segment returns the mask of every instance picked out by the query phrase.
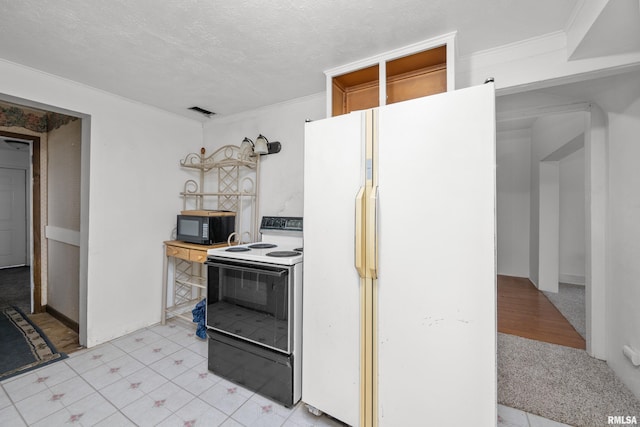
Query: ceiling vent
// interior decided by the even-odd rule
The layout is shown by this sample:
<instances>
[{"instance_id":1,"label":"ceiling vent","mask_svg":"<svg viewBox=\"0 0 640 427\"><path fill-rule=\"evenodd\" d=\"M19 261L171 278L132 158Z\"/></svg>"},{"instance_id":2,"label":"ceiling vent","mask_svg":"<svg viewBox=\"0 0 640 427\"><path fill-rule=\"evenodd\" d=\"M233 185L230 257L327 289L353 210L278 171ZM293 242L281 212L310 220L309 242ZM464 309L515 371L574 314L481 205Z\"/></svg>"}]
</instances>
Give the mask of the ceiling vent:
<instances>
[{"instance_id":1,"label":"ceiling vent","mask_svg":"<svg viewBox=\"0 0 640 427\"><path fill-rule=\"evenodd\" d=\"M210 117L216 114L217 113L212 112L197 106L194 106L189 108L189 110L190 110L201 113L207 117Z\"/></svg>"}]
</instances>

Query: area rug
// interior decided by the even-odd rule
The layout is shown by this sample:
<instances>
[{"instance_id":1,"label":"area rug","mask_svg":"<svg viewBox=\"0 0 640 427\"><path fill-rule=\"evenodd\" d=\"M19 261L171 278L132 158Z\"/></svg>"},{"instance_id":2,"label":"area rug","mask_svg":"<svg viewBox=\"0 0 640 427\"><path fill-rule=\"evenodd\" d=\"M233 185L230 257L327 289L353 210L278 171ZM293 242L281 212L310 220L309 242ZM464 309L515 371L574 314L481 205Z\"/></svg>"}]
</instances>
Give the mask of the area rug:
<instances>
[{"instance_id":1,"label":"area rug","mask_svg":"<svg viewBox=\"0 0 640 427\"><path fill-rule=\"evenodd\" d=\"M30 267L16 267L0 269L0 309L13 306L17 307L25 312L29 312L31 308L30 271Z\"/></svg>"},{"instance_id":2,"label":"area rug","mask_svg":"<svg viewBox=\"0 0 640 427\"><path fill-rule=\"evenodd\" d=\"M21 310L15 306L2 309L0 316L0 380L6 379L67 357L65 353L59 353L39 328L33 324Z\"/></svg>"},{"instance_id":3,"label":"area rug","mask_svg":"<svg viewBox=\"0 0 640 427\"><path fill-rule=\"evenodd\" d=\"M609 416L634 416L640 421L640 402L615 375L605 362L592 358L583 350L556 345L505 334L498 333L498 400L500 404L515 408L576 427L599 427L609 425Z\"/></svg>"}]
</instances>

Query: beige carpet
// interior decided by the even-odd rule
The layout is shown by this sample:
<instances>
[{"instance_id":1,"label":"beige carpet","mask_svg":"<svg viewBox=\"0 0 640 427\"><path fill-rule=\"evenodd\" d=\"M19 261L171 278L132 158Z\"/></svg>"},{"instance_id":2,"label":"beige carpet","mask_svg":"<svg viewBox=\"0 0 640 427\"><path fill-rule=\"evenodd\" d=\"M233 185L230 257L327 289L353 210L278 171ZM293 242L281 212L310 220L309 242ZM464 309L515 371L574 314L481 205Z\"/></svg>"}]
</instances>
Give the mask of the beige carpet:
<instances>
[{"instance_id":1,"label":"beige carpet","mask_svg":"<svg viewBox=\"0 0 640 427\"><path fill-rule=\"evenodd\" d=\"M549 292L544 292L545 295L551 302L562 314L582 337L586 339L586 326L585 303L585 286L562 283L559 283L559 289L557 293Z\"/></svg>"},{"instance_id":2,"label":"beige carpet","mask_svg":"<svg viewBox=\"0 0 640 427\"><path fill-rule=\"evenodd\" d=\"M615 375L605 362L590 357L585 351L498 333L498 400L500 404L515 408L576 427L599 427L608 425L608 416L613 415L635 416L640 423L640 402Z\"/></svg>"}]
</instances>

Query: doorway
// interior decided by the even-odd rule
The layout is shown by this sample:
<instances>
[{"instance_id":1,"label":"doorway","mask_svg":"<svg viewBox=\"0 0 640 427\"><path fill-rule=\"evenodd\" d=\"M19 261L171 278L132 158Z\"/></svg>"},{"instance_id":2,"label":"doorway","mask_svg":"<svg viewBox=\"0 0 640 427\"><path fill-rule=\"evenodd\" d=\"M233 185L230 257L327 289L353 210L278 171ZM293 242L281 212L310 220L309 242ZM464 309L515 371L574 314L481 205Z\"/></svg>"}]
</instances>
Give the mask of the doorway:
<instances>
[{"instance_id":1,"label":"doorway","mask_svg":"<svg viewBox=\"0 0 640 427\"><path fill-rule=\"evenodd\" d=\"M586 277L585 210L586 205L585 186L585 177L584 134L581 134L545 158L540 164L540 243L539 288L582 337L586 339L586 301L585 296Z\"/></svg>"},{"instance_id":2,"label":"doorway","mask_svg":"<svg viewBox=\"0 0 640 427\"><path fill-rule=\"evenodd\" d=\"M89 133L89 118L46 106L37 105L29 101L10 98L5 101L0 99L0 110L4 112L0 130L7 137L30 140L32 148L31 164L32 172L27 179L27 188L32 186L30 215L31 223L29 241L32 246L27 257L31 262L33 301L33 313L47 312L81 335L80 341L84 343L86 334L86 274L86 265L81 267L87 256L81 256L86 249L86 238L83 245L80 235L81 225L81 211L86 213L88 198L81 188L88 175L86 167Z\"/></svg>"},{"instance_id":3,"label":"doorway","mask_svg":"<svg viewBox=\"0 0 640 427\"><path fill-rule=\"evenodd\" d=\"M498 160L497 164L498 200L498 274L527 278L540 290L557 292L559 279L559 161L584 147L584 226L583 231L585 259L584 274L585 279L586 331L587 351L591 356L604 359L604 298L597 297L604 294L604 256L605 198L602 193L606 179L606 131L602 111L595 105L588 103L576 103L558 104L541 107L512 108L516 101L526 105L527 96L541 98L539 93L505 96L511 108L498 114ZM510 154L501 158L501 152Z\"/></svg>"},{"instance_id":4,"label":"doorway","mask_svg":"<svg viewBox=\"0 0 640 427\"><path fill-rule=\"evenodd\" d=\"M21 183L22 191L18 191L15 196L24 199L24 203L19 203L25 207L20 209L22 217L17 216L13 219L24 224L24 234L19 233L13 238L8 238L6 242L20 241L20 253L24 249L23 261L16 264L9 263L3 266L16 265L26 265L30 266L29 283L24 286L29 286L31 303L28 311L37 313L42 311L42 273L41 268L42 250L40 230L42 226L41 217L41 172L40 168L41 140L40 136L5 131L0 129L0 137L4 144L6 140L23 142L27 145L12 150L9 144L3 152L3 166L20 164L24 174L24 187ZM8 249L7 252L19 252L14 249ZM13 153L13 151L21 151L20 155ZM19 215L16 211L13 215Z\"/></svg>"},{"instance_id":5,"label":"doorway","mask_svg":"<svg viewBox=\"0 0 640 427\"><path fill-rule=\"evenodd\" d=\"M26 181L27 169L18 168L0 167L0 268L23 266L27 264L27 226Z\"/></svg>"}]
</instances>

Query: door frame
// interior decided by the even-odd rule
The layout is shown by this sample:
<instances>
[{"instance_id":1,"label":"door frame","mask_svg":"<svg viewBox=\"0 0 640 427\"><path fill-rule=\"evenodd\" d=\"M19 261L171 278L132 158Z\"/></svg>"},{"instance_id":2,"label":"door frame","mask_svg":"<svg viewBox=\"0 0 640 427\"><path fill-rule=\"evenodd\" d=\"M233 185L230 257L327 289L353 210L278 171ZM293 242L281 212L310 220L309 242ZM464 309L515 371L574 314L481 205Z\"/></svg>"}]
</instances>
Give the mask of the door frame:
<instances>
[{"instance_id":1,"label":"door frame","mask_svg":"<svg viewBox=\"0 0 640 427\"><path fill-rule=\"evenodd\" d=\"M31 187L32 191L31 216L31 239L33 243L33 256L31 260L31 265L33 280L33 312L38 313L43 312L42 301L42 273L41 269L42 263L42 238L41 197L41 183L40 145L41 141L40 137L27 134L22 134L0 130L1 136L31 141Z\"/></svg>"},{"instance_id":2,"label":"door frame","mask_svg":"<svg viewBox=\"0 0 640 427\"><path fill-rule=\"evenodd\" d=\"M606 360L606 279L607 263L606 259L607 217L608 172L607 155L608 148L607 131L608 123L604 113L596 103L589 104L583 109L585 113L584 138L585 162L584 167L585 197L585 292L586 350L589 355L602 360ZM539 162L540 167L539 186L540 191L539 212L540 224L539 229L538 288L543 291L558 292L559 270L559 157L555 161L543 160ZM543 197L545 193L551 193L552 197ZM567 151L562 158L571 153ZM565 146L573 143L569 141Z\"/></svg>"},{"instance_id":3,"label":"door frame","mask_svg":"<svg viewBox=\"0 0 640 427\"><path fill-rule=\"evenodd\" d=\"M87 339L88 309L88 274L89 208L90 148L91 144L91 115L50 105L27 99L0 93L0 100L20 106L76 117L82 121L81 130L81 179L80 190L81 194L80 205L80 247L79 298L80 302L79 313L79 344L86 347ZM34 244L34 295L38 295L36 301L34 297L34 312L45 312L42 302L43 265L42 260L47 254L43 252L43 245L46 245L43 219L39 213L34 210L32 219L34 230L40 231L32 236ZM37 202L41 203L40 195L42 166L40 162L40 156L42 152L40 137L29 135L26 139L34 141L33 157L32 161L34 197L38 197ZM33 205L38 206L34 198Z\"/></svg>"},{"instance_id":4,"label":"door frame","mask_svg":"<svg viewBox=\"0 0 640 427\"><path fill-rule=\"evenodd\" d=\"M606 361L606 344L607 236L608 158L608 121L605 113L596 103L583 102L565 104L540 106L497 114L496 122L574 112L585 112L584 137L585 161L585 247L586 254L585 271L586 352L591 356ZM530 272L529 279L540 289L540 259L538 259L537 269L538 279L534 280ZM542 246L540 239L541 233L538 229L538 251ZM531 235L530 250L534 237ZM537 211L540 215L540 204Z\"/></svg>"}]
</instances>

